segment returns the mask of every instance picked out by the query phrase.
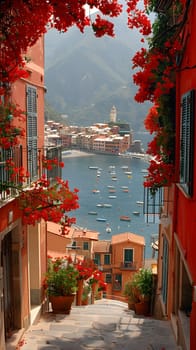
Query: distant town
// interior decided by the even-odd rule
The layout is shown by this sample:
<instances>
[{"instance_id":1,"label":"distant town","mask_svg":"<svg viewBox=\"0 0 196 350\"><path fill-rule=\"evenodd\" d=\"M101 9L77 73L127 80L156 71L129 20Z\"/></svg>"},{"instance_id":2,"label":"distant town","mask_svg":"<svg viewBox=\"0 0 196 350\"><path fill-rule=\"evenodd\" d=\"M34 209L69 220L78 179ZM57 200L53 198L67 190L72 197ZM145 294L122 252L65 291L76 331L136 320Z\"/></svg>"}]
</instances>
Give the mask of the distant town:
<instances>
[{"instance_id":1,"label":"distant town","mask_svg":"<svg viewBox=\"0 0 196 350\"><path fill-rule=\"evenodd\" d=\"M111 109L108 123L96 123L88 127L74 126L67 126L51 120L46 121L45 126L45 144L49 147L61 146L65 152L71 149L77 149L84 150L88 152L118 155L141 157L145 157L146 155L142 146L141 140L133 140L133 131L128 123L119 121L117 119L117 111L115 105Z\"/></svg>"}]
</instances>

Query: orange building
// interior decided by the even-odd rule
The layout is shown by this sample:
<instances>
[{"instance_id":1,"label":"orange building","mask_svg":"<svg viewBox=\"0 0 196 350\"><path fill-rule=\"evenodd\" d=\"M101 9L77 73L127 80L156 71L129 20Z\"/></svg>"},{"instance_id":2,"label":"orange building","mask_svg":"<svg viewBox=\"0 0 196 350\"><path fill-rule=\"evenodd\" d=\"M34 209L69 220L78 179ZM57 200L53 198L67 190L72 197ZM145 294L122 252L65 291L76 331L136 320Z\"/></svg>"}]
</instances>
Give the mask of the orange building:
<instances>
[{"instance_id":1,"label":"orange building","mask_svg":"<svg viewBox=\"0 0 196 350\"><path fill-rule=\"evenodd\" d=\"M181 54L176 59L177 65L175 90L176 94L176 107L175 126L176 144L175 165L176 181L169 187L164 189L164 198L161 208L161 216L159 236L158 277L158 284L156 302L157 316L170 318L177 342L183 350L196 350L196 255L195 251L196 247L196 221L195 217L196 209L196 123L196 100L195 96L196 86L196 52L195 48L196 36L196 27L195 23L196 11L196 1L187 1L184 13L180 13L179 23L175 24L176 18L172 16L171 28L175 26L178 28L177 36L180 38L182 46ZM174 4L174 1L157 1L157 10L163 14L166 9Z\"/></svg>"},{"instance_id":2,"label":"orange building","mask_svg":"<svg viewBox=\"0 0 196 350\"><path fill-rule=\"evenodd\" d=\"M0 278L0 307L2 308L0 312L0 346L1 350L5 350L5 341L14 346L21 334L21 330L27 328L34 320L36 316L41 310L43 298L42 291L42 285L43 275L46 270L46 225L43 221L33 227L23 225L21 219L21 214L16 196L17 194L16 190L10 189L9 195L0 187L0 251L1 255ZM20 139L20 144L6 152L1 152L0 176L1 182L8 176L5 164L7 158L10 152L17 165L22 166L30 173L29 181L33 181L40 175L39 156L44 149L44 95L45 91L44 84L44 41L42 36L37 42L28 52L28 57L32 60L26 65L30 76L26 79L21 79L12 85L11 92L11 102L18 105L20 109L26 113L26 121L20 122L25 131L25 137Z\"/></svg>"},{"instance_id":3,"label":"orange building","mask_svg":"<svg viewBox=\"0 0 196 350\"><path fill-rule=\"evenodd\" d=\"M68 234L62 237L60 230L60 225L48 221L47 226L47 254L53 257L63 256L68 255L72 256L73 260L77 257L88 258L92 259L93 255L94 247L95 242L98 240L98 233L99 232L85 229L75 226L70 227Z\"/></svg>"},{"instance_id":4,"label":"orange building","mask_svg":"<svg viewBox=\"0 0 196 350\"><path fill-rule=\"evenodd\" d=\"M109 283L108 284L107 289L107 297L115 298L120 300L124 299L123 294L125 284L134 274L140 268L144 267L145 240L143 236L137 235L129 232L113 235L111 241L99 241L94 243L94 259L100 270L103 271L105 278L105 282Z\"/></svg>"}]
</instances>

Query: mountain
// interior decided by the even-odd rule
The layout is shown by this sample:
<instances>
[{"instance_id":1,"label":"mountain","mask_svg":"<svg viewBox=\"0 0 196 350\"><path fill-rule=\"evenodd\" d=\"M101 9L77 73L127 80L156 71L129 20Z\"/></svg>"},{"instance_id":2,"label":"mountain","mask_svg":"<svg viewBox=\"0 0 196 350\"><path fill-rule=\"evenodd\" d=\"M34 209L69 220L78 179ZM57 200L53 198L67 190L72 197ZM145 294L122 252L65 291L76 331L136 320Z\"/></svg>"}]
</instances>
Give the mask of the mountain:
<instances>
[{"instance_id":1,"label":"mountain","mask_svg":"<svg viewBox=\"0 0 196 350\"><path fill-rule=\"evenodd\" d=\"M134 130L144 130L143 121L148 109L148 104L139 104L134 101L134 96L138 88L132 83L131 58L139 47L140 40L138 34L128 29L126 23L126 14L123 15L114 20L115 26L116 38L111 38L106 36L102 38L95 38L91 28L87 28L82 35L77 28L72 28L66 33L59 33L54 30L50 30L46 35L45 40L45 82L47 89L46 100L57 112L66 116L66 123L86 126L96 122L108 122L110 111L114 104L117 109L117 116L119 120L129 123Z\"/></svg>"}]
</instances>

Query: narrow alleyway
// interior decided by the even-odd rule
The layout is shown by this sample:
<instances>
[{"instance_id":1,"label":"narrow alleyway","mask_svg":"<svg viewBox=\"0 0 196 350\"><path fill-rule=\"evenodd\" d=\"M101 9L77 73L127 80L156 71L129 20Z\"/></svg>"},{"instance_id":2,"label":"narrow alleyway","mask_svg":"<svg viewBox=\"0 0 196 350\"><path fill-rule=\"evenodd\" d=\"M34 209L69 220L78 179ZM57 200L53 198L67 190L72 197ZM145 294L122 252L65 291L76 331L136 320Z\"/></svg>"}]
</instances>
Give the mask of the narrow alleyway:
<instances>
[{"instance_id":1,"label":"narrow alleyway","mask_svg":"<svg viewBox=\"0 0 196 350\"><path fill-rule=\"evenodd\" d=\"M19 350L83 350L85 349L108 350L175 350L180 349L176 345L169 321L161 321L146 317L138 317L134 315L133 311L128 310L127 304L118 301L102 299L97 301L92 305L77 307L73 307L70 315L66 315L60 314L56 315L50 312L45 314L36 325L31 326L29 330L25 333L20 343Z\"/></svg>"}]
</instances>

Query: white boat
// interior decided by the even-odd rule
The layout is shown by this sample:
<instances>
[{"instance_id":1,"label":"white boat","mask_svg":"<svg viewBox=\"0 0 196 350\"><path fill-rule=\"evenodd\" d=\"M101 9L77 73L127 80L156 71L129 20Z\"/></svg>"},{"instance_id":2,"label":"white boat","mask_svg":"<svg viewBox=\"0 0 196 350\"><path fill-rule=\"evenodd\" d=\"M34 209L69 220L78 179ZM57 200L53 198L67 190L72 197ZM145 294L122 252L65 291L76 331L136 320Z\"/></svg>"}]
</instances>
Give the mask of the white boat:
<instances>
[{"instance_id":1,"label":"white boat","mask_svg":"<svg viewBox=\"0 0 196 350\"><path fill-rule=\"evenodd\" d=\"M111 233L111 231L112 231L110 227L106 227L106 231L107 233Z\"/></svg>"},{"instance_id":2,"label":"white boat","mask_svg":"<svg viewBox=\"0 0 196 350\"><path fill-rule=\"evenodd\" d=\"M97 215L97 212L93 211L89 211L88 214L91 215Z\"/></svg>"},{"instance_id":3,"label":"white boat","mask_svg":"<svg viewBox=\"0 0 196 350\"><path fill-rule=\"evenodd\" d=\"M113 185L109 185L106 187L110 188L114 188L114 186Z\"/></svg>"},{"instance_id":4,"label":"white boat","mask_svg":"<svg viewBox=\"0 0 196 350\"><path fill-rule=\"evenodd\" d=\"M91 191L94 193L100 193L100 190L94 189Z\"/></svg>"},{"instance_id":5,"label":"white boat","mask_svg":"<svg viewBox=\"0 0 196 350\"><path fill-rule=\"evenodd\" d=\"M132 172L130 171L125 171L124 174L128 175L132 175Z\"/></svg>"},{"instance_id":6,"label":"white boat","mask_svg":"<svg viewBox=\"0 0 196 350\"><path fill-rule=\"evenodd\" d=\"M96 166L89 166L88 168L92 170L97 170L100 169Z\"/></svg>"},{"instance_id":7,"label":"white boat","mask_svg":"<svg viewBox=\"0 0 196 350\"><path fill-rule=\"evenodd\" d=\"M145 203L142 201L137 201L135 202L139 205L143 205Z\"/></svg>"},{"instance_id":8,"label":"white boat","mask_svg":"<svg viewBox=\"0 0 196 350\"><path fill-rule=\"evenodd\" d=\"M102 218L97 218L96 220L102 222L104 222L108 219Z\"/></svg>"},{"instance_id":9,"label":"white boat","mask_svg":"<svg viewBox=\"0 0 196 350\"><path fill-rule=\"evenodd\" d=\"M140 212L136 211L133 211L133 215L138 216L140 215Z\"/></svg>"},{"instance_id":10,"label":"white boat","mask_svg":"<svg viewBox=\"0 0 196 350\"><path fill-rule=\"evenodd\" d=\"M99 203L95 206L100 207L104 207L104 205Z\"/></svg>"},{"instance_id":11,"label":"white boat","mask_svg":"<svg viewBox=\"0 0 196 350\"><path fill-rule=\"evenodd\" d=\"M128 186L121 186L121 189L128 189Z\"/></svg>"},{"instance_id":12,"label":"white boat","mask_svg":"<svg viewBox=\"0 0 196 350\"><path fill-rule=\"evenodd\" d=\"M106 204L108 203L102 205L107 208L113 207L112 206L112 204Z\"/></svg>"},{"instance_id":13,"label":"white boat","mask_svg":"<svg viewBox=\"0 0 196 350\"><path fill-rule=\"evenodd\" d=\"M113 195L109 195L111 196L107 196L109 197L107 198L114 199L118 196Z\"/></svg>"}]
</instances>

